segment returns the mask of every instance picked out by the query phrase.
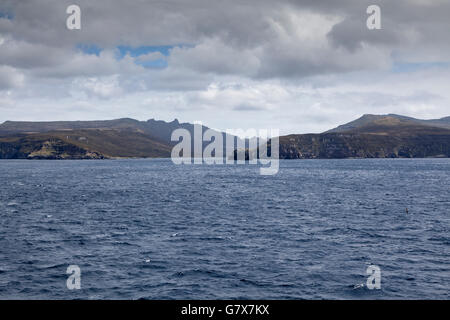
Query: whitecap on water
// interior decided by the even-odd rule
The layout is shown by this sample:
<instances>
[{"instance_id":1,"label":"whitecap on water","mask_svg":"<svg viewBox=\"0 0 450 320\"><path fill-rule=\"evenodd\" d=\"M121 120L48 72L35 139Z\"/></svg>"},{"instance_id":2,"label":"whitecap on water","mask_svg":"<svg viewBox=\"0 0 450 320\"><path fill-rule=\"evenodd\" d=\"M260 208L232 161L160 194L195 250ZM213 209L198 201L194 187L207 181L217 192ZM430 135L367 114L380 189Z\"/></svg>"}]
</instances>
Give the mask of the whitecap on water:
<instances>
[{"instance_id":1,"label":"whitecap on water","mask_svg":"<svg viewBox=\"0 0 450 320\"><path fill-rule=\"evenodd\" d=\"M362 288L364 288L365 284L364 286L364 283L360 283L362 284L357 284L353 286L353 288L354 290Z\"/></svg>"}]
</instances>

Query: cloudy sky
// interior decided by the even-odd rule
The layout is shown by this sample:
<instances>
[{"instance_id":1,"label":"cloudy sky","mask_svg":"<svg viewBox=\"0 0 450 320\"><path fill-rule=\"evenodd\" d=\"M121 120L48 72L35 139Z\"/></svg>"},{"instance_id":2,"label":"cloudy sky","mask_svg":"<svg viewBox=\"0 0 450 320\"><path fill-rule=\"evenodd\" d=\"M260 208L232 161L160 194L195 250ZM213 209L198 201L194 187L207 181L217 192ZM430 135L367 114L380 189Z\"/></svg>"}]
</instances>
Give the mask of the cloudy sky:
<instances>
[{"instance_id":1,"label":"cloudy sky","mask_svg":"<svg viewBox=\"0 0 450 320\"><path fill-rule=\"evenodd\" d=\"M395 113L427 119L450 116L450 1L446 0L290 0L215 0L143 0L123 1L101 0L0 0L0 122L7 120L87 120L129 117L143 120L154 118L170 121L176 118L184 122L202 121L206 125L219 129L236 128L279 128L282 133L320 132L368 113L380 114ZM66 9L71 3L81 7L81 30L67 30L66 25ZM368 30L366 9L371 3L381 7L382 30Z\"/></svg>"}]
</instances>

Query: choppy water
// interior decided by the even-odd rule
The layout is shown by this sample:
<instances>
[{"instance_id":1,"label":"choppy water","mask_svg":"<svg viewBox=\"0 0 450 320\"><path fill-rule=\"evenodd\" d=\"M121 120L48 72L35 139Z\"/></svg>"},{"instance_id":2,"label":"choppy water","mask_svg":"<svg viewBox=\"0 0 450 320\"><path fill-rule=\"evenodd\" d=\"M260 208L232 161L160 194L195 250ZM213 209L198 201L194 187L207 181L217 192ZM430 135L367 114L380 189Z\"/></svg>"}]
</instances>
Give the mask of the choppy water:
<instances>
[{"instance_id":1,"label":"choppy water","mask_svg":"<svg viewBox=\"0 0 450 320\"><path fill-rule=\"evenodd\" d=\"M385 299L450 298L450 159L382 160L300 160L282 161L279 174L275 176L259 176L257 166L176 166L167 160L74 161L0 161L0 299L43 299L139 299L214 299L237 298L260 299ZM381 290L353 287L366 282L366 268L370 263L381 267ZM81 267L81 290L68 290L66 286L66 269L72 263Z\"/></svg>"}]
</instances>

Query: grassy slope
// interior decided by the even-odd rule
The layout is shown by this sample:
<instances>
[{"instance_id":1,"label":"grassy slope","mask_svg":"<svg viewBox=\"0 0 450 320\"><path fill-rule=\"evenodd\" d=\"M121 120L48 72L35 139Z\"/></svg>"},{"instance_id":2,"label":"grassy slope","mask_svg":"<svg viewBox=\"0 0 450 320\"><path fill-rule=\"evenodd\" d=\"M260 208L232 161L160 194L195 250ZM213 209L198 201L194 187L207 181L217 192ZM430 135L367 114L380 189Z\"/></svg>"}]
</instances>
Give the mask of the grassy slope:
<instances>
[{"instance_id":1,"label":"grassy slope","mask_svg":"<svg viewBox=\"0 0 450 320\"><path fill-rule=\"evenodd\" d=\"M12 154L16 152L17 156L7 156L3 155L3 158L19 157L23 158L29 155L40 154L43 158L49 151L49 142L57 147L58 151L66 155L65 158L70 158L72 153L74 158L80 158L80 155L95 153L106 158L123 157L169 157L171 149L169 146L154 140L146 135L136 130L120 129L87 129L83 130L66 130L43 133L25 134L13 136L0 137L0 144L4 154Z\"/></svg>"}]
</instances>

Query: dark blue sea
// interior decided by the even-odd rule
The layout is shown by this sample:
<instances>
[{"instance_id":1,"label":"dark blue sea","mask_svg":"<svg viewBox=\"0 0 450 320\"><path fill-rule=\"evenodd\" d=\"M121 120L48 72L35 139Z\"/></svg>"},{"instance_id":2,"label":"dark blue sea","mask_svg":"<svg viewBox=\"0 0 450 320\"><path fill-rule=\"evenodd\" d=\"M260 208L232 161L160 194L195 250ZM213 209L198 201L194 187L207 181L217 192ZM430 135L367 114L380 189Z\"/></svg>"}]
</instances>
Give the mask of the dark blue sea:
<instances>
[{"instance_id":1,"label":"dark blue sea","mask_svg":"<svg viewBox=\"0 0 450 320\"><path fill-rule=\"evenodd\" d=\"M261 176L256 165L174 165L169 159L155 160L44 161L0 160L0 299L390 299L450 299L450 159L282 160L279 174L272 176ZM78 265L81 271L81 290L69 290L66 285L68 265ZM381 289L368 289L366 269L371 265L379 266L381 276Z\"/></svg>"}]
</instances>

